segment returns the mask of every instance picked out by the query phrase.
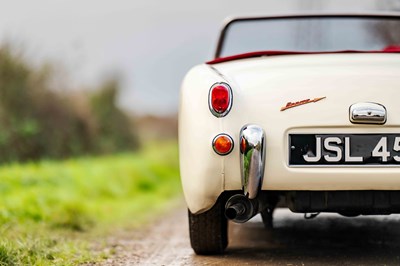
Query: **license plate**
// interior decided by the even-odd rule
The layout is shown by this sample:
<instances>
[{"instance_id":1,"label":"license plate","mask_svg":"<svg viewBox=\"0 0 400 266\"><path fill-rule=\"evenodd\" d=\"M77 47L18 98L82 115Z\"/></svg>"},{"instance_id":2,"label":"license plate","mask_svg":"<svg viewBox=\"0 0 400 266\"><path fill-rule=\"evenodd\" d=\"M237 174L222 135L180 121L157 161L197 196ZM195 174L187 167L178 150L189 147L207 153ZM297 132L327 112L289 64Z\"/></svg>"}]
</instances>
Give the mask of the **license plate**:
<instances>
[{"instance_id":1,"label":"license plate","mask_svg":"<svg viewBox=\"0 0 400 266\"><path fill-rule=\"evenodd\" d=\"M339 165L373 165L377 166L392 165L400 165L400 134L289 134L289 165L293 166L300 165L298 166Z\"/></svg>"}]
</instances>

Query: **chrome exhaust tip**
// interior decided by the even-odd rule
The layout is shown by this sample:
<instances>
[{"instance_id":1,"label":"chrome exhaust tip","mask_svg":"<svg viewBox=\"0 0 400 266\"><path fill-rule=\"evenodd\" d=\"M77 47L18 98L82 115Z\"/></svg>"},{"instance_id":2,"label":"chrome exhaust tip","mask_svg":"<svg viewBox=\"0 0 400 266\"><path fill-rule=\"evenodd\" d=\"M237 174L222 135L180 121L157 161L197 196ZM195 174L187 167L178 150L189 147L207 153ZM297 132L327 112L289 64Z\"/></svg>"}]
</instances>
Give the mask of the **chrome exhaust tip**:
<instances>
[{"instance_id":1,"label":"chrome exhaust tip","mask_svg":"<svg viewBox=\"0 0 400 266\"><path fill-rule=\"evenodd\" d=\"M225 214L226 218L234 222L239 223L244 223L251 219L253 217L258 213L258 206L257 201L253 201L248 199L246 196L239 194L232 196L227 202L225 206Z\"/></svg>"}]
</instances>

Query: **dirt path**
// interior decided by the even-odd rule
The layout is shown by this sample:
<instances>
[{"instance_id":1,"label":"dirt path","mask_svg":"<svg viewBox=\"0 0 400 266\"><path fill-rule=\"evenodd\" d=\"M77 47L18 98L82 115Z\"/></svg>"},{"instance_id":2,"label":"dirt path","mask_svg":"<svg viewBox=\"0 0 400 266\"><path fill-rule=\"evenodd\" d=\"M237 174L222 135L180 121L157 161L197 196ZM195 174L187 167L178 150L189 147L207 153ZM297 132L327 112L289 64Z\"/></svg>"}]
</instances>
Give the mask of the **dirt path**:
<instances>
[{"instance_id":1,"label":"dirt path","mask_svg":"<svg viewBox=\"0 0 400 266\"><path fill-rule=\"evenodd\" d=\"M302 215L292 213L285 209L278 209L274 215L275 223L275 230L269 231L264 229L259 216L247 223L242 225L230 224L230 242L226 255L205 257L194 255L189 243L186 208L181 208L143 232L131 232L110 239L109 244L115 248L115 256L105 261L102 265L400 265L400 215L348 218L333 214L323 214L312 220L304 220Z\"/></svg>"},{"instance_id":2,"label":"dirt path","mask_svg":"<svg viewBox=\"0 0 400 266\"><path fill-rule=\"evenodd\" d=\"M188 256L192 256L192 250L190 247L188 232L188 228L187 213L185 208L181 207L169 215L155 222L152 226L141 231L131 232L125 232L119 233L115 236L109 239L108 244L115 252L114 256L104 261L101 265L186 265L185 261Z\"/></svg>"}]
</instances>

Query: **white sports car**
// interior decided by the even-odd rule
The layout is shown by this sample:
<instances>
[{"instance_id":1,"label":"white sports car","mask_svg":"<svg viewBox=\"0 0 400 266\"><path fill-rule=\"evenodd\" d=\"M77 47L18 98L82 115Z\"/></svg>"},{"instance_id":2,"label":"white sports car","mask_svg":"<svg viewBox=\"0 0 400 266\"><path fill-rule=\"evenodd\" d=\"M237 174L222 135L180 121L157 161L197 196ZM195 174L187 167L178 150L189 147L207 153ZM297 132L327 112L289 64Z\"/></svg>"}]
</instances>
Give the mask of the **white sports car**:
<instances>
[{"instance_id":1,"label":"white sports car","mask_svg":"<svg viewBox=\"0 0 400 266\"><path fill-rule=\"evenodd\" d=\"M335 212L347 216L400 213L400 13L376 13L372 14L309 14L231 19L223 28L214 60L194 67L185 77L181 91L179 121L179 137L181 178L188 208L191 244L197 254L221 253L228 246L227 221L244 223L260 212L266 227L272 227L272 213L278 202L282 202L293 212L306 213L310 218L321 212Z\"/></svg>"}]
</instances>

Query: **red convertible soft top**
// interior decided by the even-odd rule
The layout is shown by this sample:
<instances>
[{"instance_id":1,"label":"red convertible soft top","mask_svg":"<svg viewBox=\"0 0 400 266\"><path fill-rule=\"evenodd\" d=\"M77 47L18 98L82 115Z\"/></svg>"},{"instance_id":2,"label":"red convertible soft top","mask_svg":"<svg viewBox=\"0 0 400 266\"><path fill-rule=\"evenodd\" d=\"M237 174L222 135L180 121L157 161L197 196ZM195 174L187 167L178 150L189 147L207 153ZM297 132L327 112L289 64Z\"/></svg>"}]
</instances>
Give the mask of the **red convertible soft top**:
<instances>
[{"instance_id":1,"label":"red convertible soft top","mask_svg":"<svg viewBox=\"0 0 400 266\"><path fill-rule=\"evenodd\" d=\"M206 64L215 64L242 59L257 57L265 56L288 55L314 54L323 54L346 53L400 53L400 46L389 46L382 50L367 51L353 50L334 51L320 52L313 52L291 51L259 51L247 53L240 54L224 57L217 58L210 61L206 62Z\"/></svg>"}]
</instances>

